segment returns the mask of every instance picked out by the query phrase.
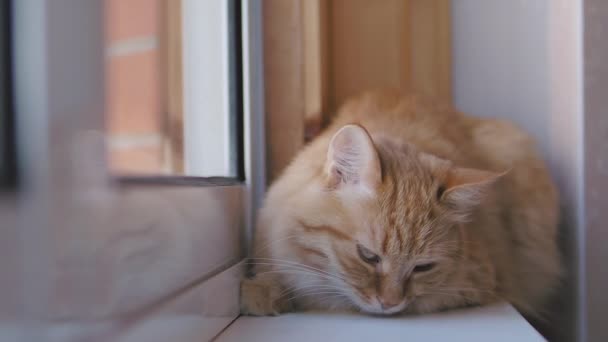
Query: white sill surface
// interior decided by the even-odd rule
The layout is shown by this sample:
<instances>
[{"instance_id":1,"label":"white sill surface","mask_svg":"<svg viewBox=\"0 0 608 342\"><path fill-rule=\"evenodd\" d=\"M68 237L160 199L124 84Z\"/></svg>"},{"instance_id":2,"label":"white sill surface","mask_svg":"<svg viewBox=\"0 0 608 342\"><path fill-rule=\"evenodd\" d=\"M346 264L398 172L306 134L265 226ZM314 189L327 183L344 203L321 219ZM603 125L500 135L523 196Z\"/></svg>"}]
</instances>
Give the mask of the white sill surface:
<instances>
[{"instance_id":1,"label":"white sill surface","mask_svg":"<svg viewBox=\"0 0 608 342\"><path fill-rule=\"evenodd\" d=\"M388 318L390 317L372 317L360 315L345 315L310 313L288 314L276 317L240 317L215 340L223 342L287 341L291 342L326 341L376 341L380 342L397 341L468 341L514 341L523 342L544 340L514 308L506 303L492 306L455 311L431 315Z\"/></svg>"}]
</instances>

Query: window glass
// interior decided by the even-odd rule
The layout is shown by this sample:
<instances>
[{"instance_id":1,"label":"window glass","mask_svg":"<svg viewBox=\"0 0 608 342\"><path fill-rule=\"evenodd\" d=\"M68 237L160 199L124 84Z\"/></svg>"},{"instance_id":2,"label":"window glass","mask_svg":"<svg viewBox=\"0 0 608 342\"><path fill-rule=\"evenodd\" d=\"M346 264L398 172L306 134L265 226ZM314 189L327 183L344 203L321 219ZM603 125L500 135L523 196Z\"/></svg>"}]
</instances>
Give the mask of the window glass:
<instances>
[{"instance_id":1,"label":"window glass","mask_svg":"<svg viewBox=\"0 0 608 342\"><path fill-rule=\"evenodd\" d=\"M106 0L106 125L109 164L113 172L120 175L180 175L206 177L240 177L240 109L239 50L239 1L211 0Z\"/></svg>"}]
</instances>

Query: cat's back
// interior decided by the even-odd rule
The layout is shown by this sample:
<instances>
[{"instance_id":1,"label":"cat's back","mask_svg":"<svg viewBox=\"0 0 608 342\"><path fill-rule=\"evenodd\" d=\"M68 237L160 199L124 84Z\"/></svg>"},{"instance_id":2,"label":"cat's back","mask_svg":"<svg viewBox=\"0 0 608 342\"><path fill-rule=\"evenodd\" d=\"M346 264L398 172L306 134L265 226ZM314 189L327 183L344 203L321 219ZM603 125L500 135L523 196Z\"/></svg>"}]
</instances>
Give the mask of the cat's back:
<instances>
[{"instance_id":1,"label":"cat's back","mask_svg":"<svg viewBox=\"0 0 608 342\"><path fill-rule=\"evenodd\" d=\"M342 106L332 125L337 128L350 123L357 123L366 128L371 135L382 135L391 139L416 145L421 149L434 154L446 154L452 151L449 145L465 142L471 123L464 116L438 101L416 94L405 94L394 91L371 91L352 98Z\"/></svg>"},{"instance_id":2,"label":"cat's back","mask_svg":"<svg viewBox=\"0 0 608 342\"><path fill-rule=\"evenodd\" d=\"M421 150L469 167L489 168L497 171L509 169L516 159L536 159L536 150L534 141L522 130L509 122L495 119L480 119L461 113L449 105L419 94L406 94L396 91L384 90L382 91L371 91L352 98L342 106L328 131L335 131L345 124L358 123L367 129L371 135L382 135L398 141L415 145Z\"/></svg>"}]
</instances>

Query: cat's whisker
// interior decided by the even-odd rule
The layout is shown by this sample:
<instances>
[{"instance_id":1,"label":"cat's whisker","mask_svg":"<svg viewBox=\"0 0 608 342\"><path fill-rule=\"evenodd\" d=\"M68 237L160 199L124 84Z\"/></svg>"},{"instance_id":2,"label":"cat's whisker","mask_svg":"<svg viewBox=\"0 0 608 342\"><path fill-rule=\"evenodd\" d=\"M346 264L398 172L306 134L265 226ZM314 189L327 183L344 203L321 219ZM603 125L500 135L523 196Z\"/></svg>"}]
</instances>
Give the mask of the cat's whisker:
<instances>
[{"instance_id":1,"label":"cat's whisker","mask_svg":"<svg viewBox=\"0 0 608 342\"><path fill-rule=\"evenodd\" d=\"M258 275L278 273L279 274L285 274L302 275L313 276L319 278L321 278L327 280L331 280L333 279L327 277L324 275L315 273L307 270L295 269L273 269L275 270L266 271L258 273L256 274Z\"/></svg>"},{"instance_id":2,"label":"cat's whisker","mask_svg":"<svg viewBox=\"0 0 608 342\"><path fill-rule=\"evenodd\" d=\"M350 304L350 299L347 295L343 294L331 294L329 295L323 296L319 298L315 299L319 305L327 305L327 302L331 300L332 301L340 300L339 301L341 302L338 304Z\"/></svg>"},{"instance_id":3,"label":"cat's whisker","mask_svg":"<svg viewBox=\"0 0 608 342\"><path fill-rule=\"evenodd\" d=\"M322 273L318 272L318 271L294 265L286 264L264 263L255 263L258 265L267 265L275 267L281 267L286 268L289 270L297 270L314 274L325 279L331 280L331 279L343 281L345 280L336 276L330 275L332 274ZM259 272L255 274L262 274L267 272L269 271L264 271L266 272Z\"/></svg>"},{"instance_id":4,"label":"cat's whisker","mask_svg":"<svg viewBox=\"0 0 608 342\"><path fill-rule=\"evenodd\" d=\"M321 275L306 271L298 270L273 270L271 271L267 271L258 273L258 275L269 274L281 274L292 275L303 276L318 277L328 280L332 280L328 278L325 278Z\"/></svg>"},{"instance_id":5,"label":"cat's whisker","mask_svg":"<svg viewBox=\"0 0 608 342\"><path fill-rule=\"evenodd\" d=\"M289 293L294 292L310 289L331 289L342 290L342 288L338 286L331 285L315 284L310 284L312 285L298 286L293 286L288 289L289 290L285 290L279 294L279 298L280 298Z\"/></svg>"},{"instance_id":6,"label":"cat's whisker","mask_svg":"<svg viewBox=\"0 0 608 342\"><path fill-rule=\"evenodd\" d=\"M328 281L334 281L339 280L340 282L349 283L346 281L335 277L331 277L325 274L314 271L309 269L296 267L292 265L283 265L269 264L276 267L282 267L286 269L273 269L268 271L260 272L256 273L256 275L269 274L275 273L284 274L306 275L310 276L314 276L318 278L321 278Z\"/></svg>"},{"instance_id":7,"label":"cat's whisker","mask_svg":"<svg viewBox=\"0 0 608 342\"><path fill-rule=\"evenodd\" d=\"M295 290L296 289L300 286L318 285L320 285L318 280L313 280L308 282L307 282L293 285L285 288L283 292L282 291L280 295L281 295L287 291Z\"/></svg>"},{"instance_id":8,"label":"cat's whisker","mask_svg":"<svg viewBox=\"0 0 608 342\"><path fill-rule=\"evenodd\" d=\"M306 265L290 263L283 262L265 261L249 261L251 262L247 262L244 264L253 265L265 265L274 266L291 267L295 267L309 270L321 273L328 273L326 272L321 272L316 269L309 267L306 266Z\"/></svg>"},{"instance_id":9,"label":"cat's whisker","mask_svg":"<svg viewBox=\"0 0 608 342\"><path fill-rule=\"evenodd\" d=\"M257 260L270 261L284 263L300 266L316 270L316 271L331 274L327 272L318 268L301 263L296 262L288 260L285 260L273 258L249 258L249 260Z\"/></svg>"},{"instance_id":10,"label":"cat's whisker","mask_svg":"<svg viewBox=\"0 0 608 342\"><path fill-rule=\"evenodd\" d=\"M282 295L285 293L290 292L297 291L309 288L331 288L340 290L343 288L341 287L336 285L326 284L315 282L306 282L308 283L294 285L287 288L282 292L278 295Z\"/></svg>"},{"instance_id":11,"label":"cat's whisker","mask_svg":"<svg viewBox=\"0 0 608 342\"><path fill-rule=\"evenodd\" d=\"M270 258L248 258L251 260L257 260L268 261L277 262L295 265L303 267L323 273L333 277L339 277L336 275L328 272L315 267L296 262L285 260ZM346 280L342 278L341 280Z\"/></svg>"},{"instance_id":12,"label":"cat's whisker","mask_svg":"<svg viewBox=\"0 0 608 342\"><path fill-rule=\"evenodd\" d=\"M339 295L343 294L341 292L331 291L317 291L319 292L306 293L302 294L298 294L287 299L285 300L288 301L288 302L301 297L314 296L322 295L323 294Z\"/></svg>"}]
</instances>

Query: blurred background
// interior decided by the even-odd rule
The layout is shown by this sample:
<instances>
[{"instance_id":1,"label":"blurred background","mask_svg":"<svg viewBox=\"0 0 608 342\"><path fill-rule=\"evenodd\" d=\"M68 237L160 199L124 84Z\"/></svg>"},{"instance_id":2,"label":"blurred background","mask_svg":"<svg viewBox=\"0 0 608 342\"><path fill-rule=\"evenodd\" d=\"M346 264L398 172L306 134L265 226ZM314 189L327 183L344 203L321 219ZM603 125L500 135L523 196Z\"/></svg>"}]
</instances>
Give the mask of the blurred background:
<instances>
[{"instance_id":1,"label":"blurred background","mask_svg":"<svg viewBox=\"0 0 608 342\"><path fill-rule=\"evenodd\" d=\"M278 1L268 0L264 9L265 70L270 176L279 172L303 143L314 136L328 122L338 106L348 97L370 89L388 87L420 92L454 104L460 110L476 115L508 118L523 126L536 137L549 159L550 132L546 123L551 115L551 42L560 39L551 35L551 7L547 1L411 0L389 0L378 2L362 0L302 1ZM189 51L181 0L105 0L106 54L106 117L110 167L116 172L142 174L178 174L184 172L184 118L185 88L194 82L183 77L189 67L182 51ZM213 96L202 91L197 95L208 100ZM221 55L208 49L205 53Z\"/></svg>"}]
</instances>

